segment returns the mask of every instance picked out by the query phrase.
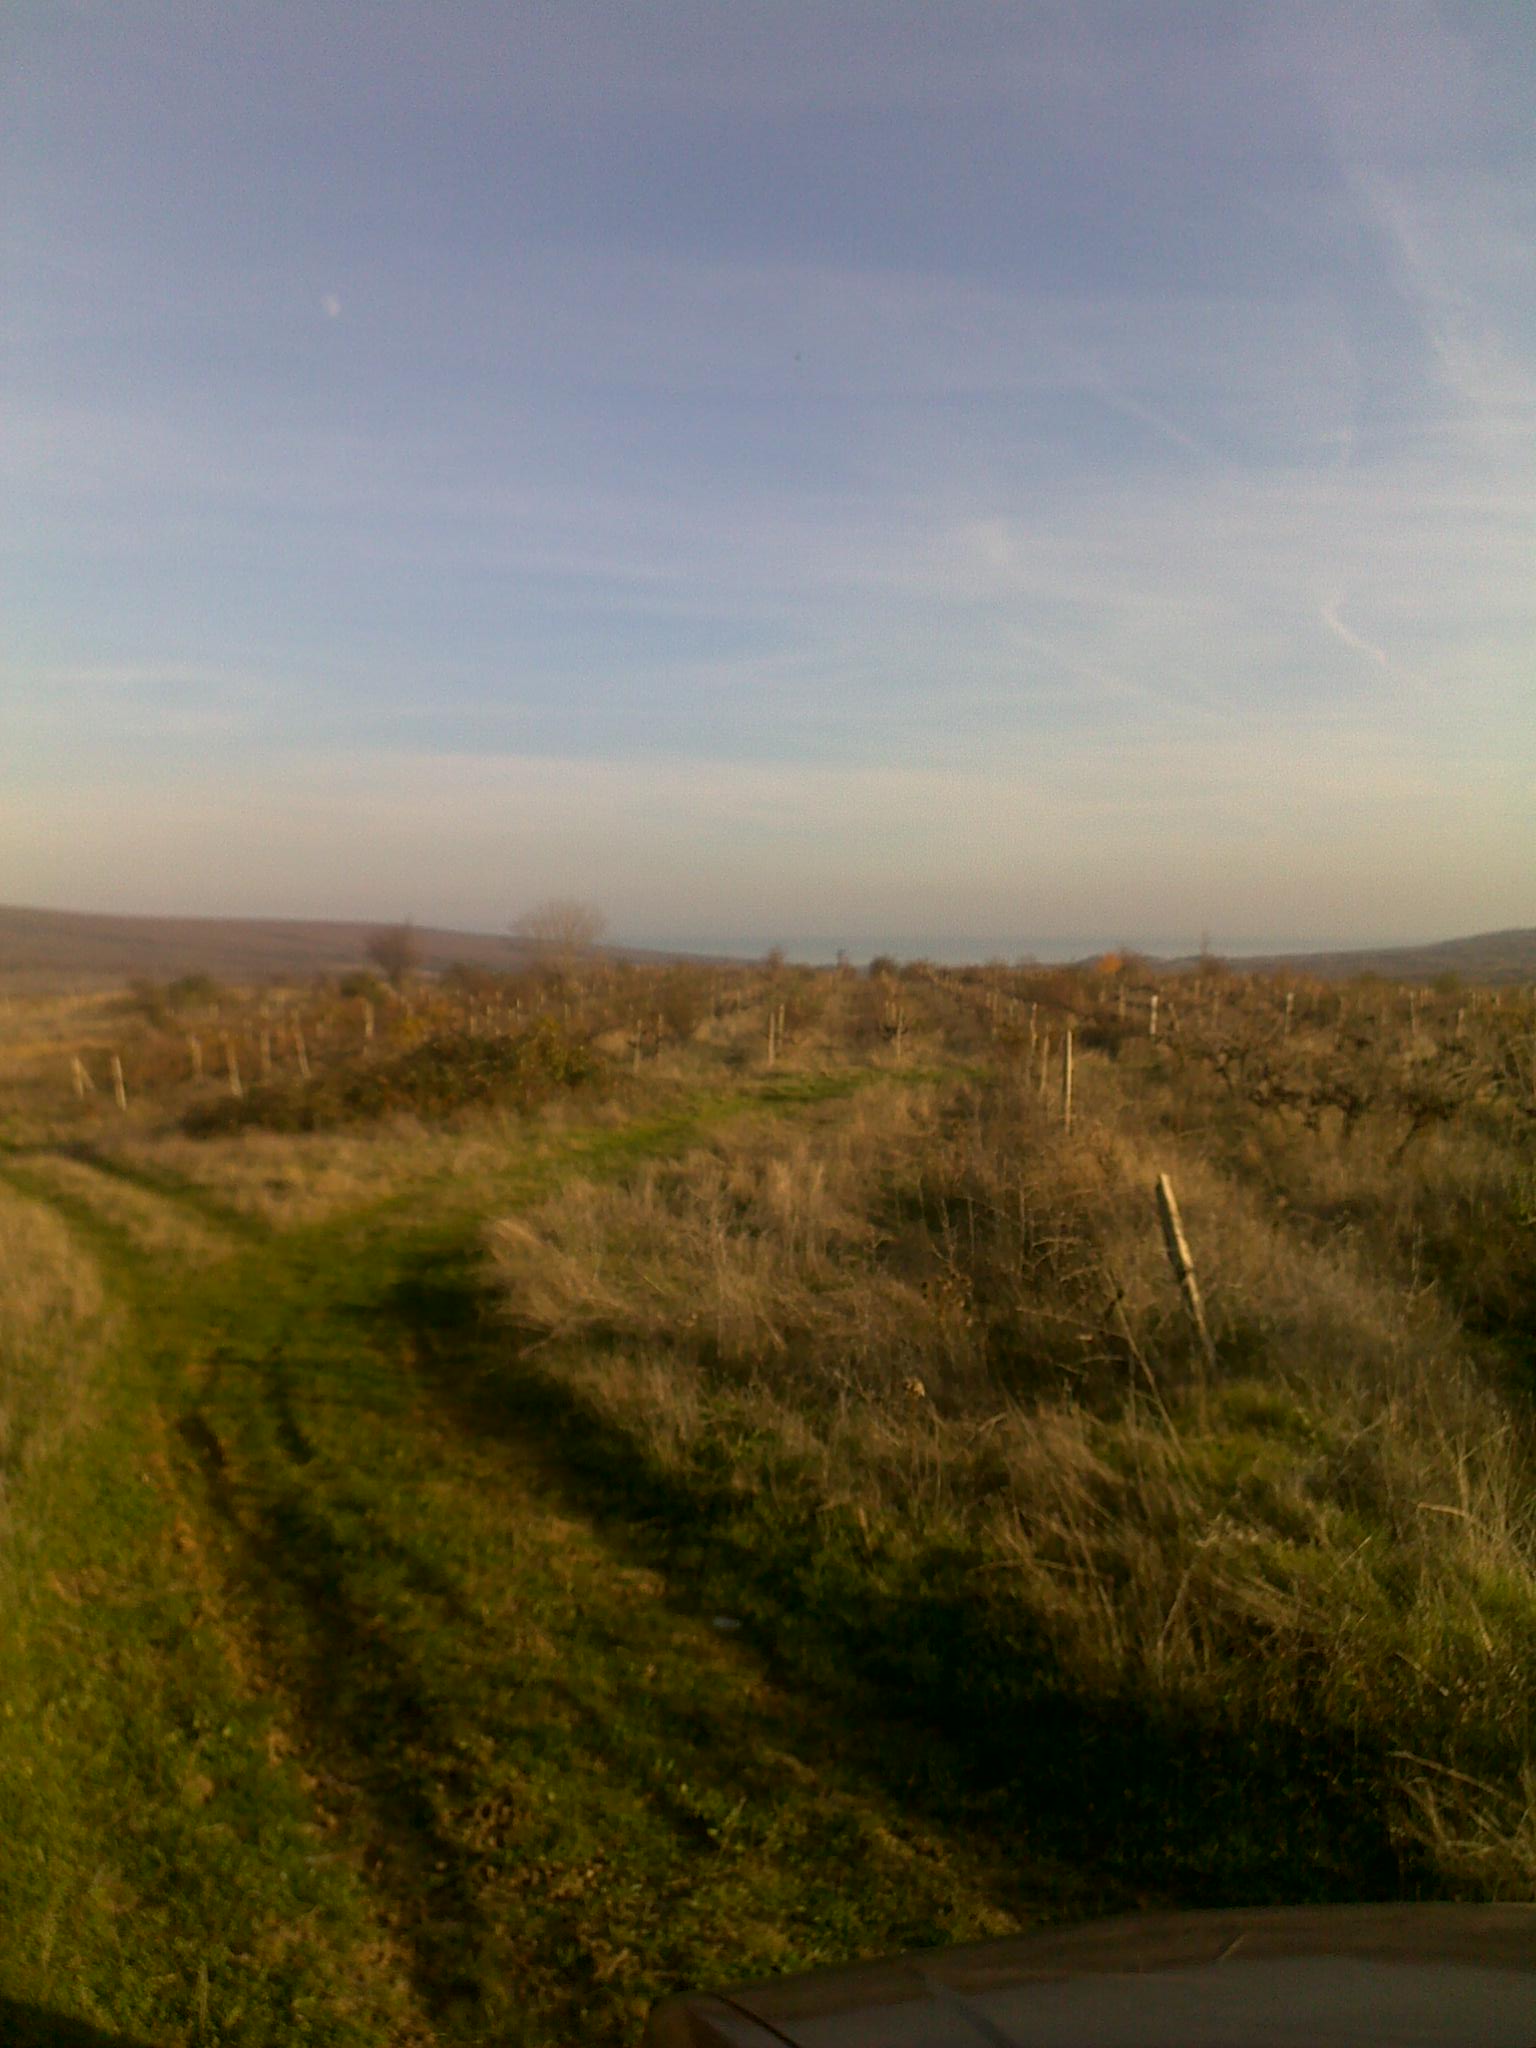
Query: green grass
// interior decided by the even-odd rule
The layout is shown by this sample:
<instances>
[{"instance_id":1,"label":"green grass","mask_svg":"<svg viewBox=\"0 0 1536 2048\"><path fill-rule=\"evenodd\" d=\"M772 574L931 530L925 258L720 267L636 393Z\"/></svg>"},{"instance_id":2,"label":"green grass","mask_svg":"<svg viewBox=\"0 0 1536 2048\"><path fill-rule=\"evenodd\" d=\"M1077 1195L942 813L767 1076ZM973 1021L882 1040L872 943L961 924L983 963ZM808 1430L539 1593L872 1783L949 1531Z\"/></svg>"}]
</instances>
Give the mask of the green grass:
<instances>
[{"instance_id":1,"label":"green grass","mask_svg":"<svg viewBox=\"0 0 1536 2048\"><path fill-rule=\"evenodd\" d=\"M147 1255L81 1192L42 1186L14 1156L6 1172L66 1218L121 1311L110 1348L96 1361L93 1420L14 1492L0 1640L0 2015L14 2037L68 2041L67 2021L142 2043L629 2040L661 1991L898 1946L1001 1931L1061 1891L891 1788L892 1755L924 1771L920 1734L883 1739L790 1685L743 1635L716 1627L705 1576L665 1564L612 1513L584 1505L573 1447L550 1428L486 1429L462 1387L504 1343L481 1322L471 1276L478 1205L444 1182L337 1223L276 1235L246 1223L219 1264L193 1271ZM569 1171L617 1172L748 1106L791 1114L855 1083L789 1080L509 1157L502 1198L527 1199ZM207 1197L142 1174L136 1184L213 1217Z\"/></svg>"},{"instance_id":2,"label":"green grass","mask_svg":"<svg viewBox=\"0 0 1536 2048\"><path fill-rule=\"evenodd\" d=\"M252 1185L333 1142L304 1135L243 1154L173 1143L75 1144L63 1171L40 1130L0 1154L0 1177L44 1215L56 1293L29 1304L25 1456L6 1469L0 1603L0 2039L171 2048L207 2043L628 2043L659 1994L1131 1906L1413 1896L1445 1886L1392 1814L1383 1738L1362 1720L1268 1712L1262 1683L1165 1690L1083 1675L1018 1594L980 1492L975 1514L880 1512L878 1493L828 1484L826 1444L840 1442L812 1377L798 1437L771 1376L733 1378L668 1438L619 1333L545 1337L505 1316L486 1263L485 1222L560 1201L571 1182L632 1183L730 1125L837 1135L851 1118L977 1070L787 1071L720 1084L656 1077L614 1102L462 1127L350 1138L341 1196L323 1214ZM1286 1521L1297 1462L1314 1449L1315 1417L1256 1352L1182 1451L1203 1529L1249 1509L1281 1578L1335 1562ZM925 1152L912 1214L880 1211L879 1247L937 1217L977 1270L976 1207ZM841 1251L806 1291L811 1338L849 1272ZM684 1342L653 1365L689 1399ZM1024 1251L1007 1237L997 1268L1018 1290ZM644 1295L660 1274L630 1258L625 1284ZM1105 1499L1135 1493L1106 1451ZM1151 1436L1102 1439L1134 1465ZM1139 1283L1156 1334L1162 1274ZM989 1485L982 1447L957 1480Z\"/></svg>"}]
</instances>

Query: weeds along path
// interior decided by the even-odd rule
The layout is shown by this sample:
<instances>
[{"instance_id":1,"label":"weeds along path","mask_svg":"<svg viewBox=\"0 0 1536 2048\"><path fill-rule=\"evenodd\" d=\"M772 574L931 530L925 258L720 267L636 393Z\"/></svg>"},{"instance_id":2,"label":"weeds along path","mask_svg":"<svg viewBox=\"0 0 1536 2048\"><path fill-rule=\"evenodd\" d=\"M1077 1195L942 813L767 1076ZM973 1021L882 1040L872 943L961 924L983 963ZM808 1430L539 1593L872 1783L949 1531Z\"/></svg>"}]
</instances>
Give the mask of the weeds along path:
<instances>
[{"instance_id":1,"label":"weeds along path","mask_svg":"<svg viewBox=\"0 0 1536 2048\"><path fill-rule=\"evenodd\" d=\"M870 1734L780 1688L733 1631L572 1495L550 1438L474 1431L441 1391L445 1357L462 1378L502 1345L480 1318L475 1249L485 1198L442 1180L331 1222L282 1232L224 1211L188 1182L79 1154L0 1160L6 1180L65 1219L120 1310L92 1429L12 1498L2 1590L20 1625L6 1637L0 1736L0 2033L46 2041L49 2013L95 2023L121 2042L626 2042L660 1990L899 1946L1003 1932L1044 1895L1044 1883L928 1820L869 1770ZM579 1130L507 1166L500 1208L546 1193L567 1172L619 1171L749 1107L793 1116L858 1084L849 1081L704 1100L649 1122Z\"/></svg>"}]
</instances>

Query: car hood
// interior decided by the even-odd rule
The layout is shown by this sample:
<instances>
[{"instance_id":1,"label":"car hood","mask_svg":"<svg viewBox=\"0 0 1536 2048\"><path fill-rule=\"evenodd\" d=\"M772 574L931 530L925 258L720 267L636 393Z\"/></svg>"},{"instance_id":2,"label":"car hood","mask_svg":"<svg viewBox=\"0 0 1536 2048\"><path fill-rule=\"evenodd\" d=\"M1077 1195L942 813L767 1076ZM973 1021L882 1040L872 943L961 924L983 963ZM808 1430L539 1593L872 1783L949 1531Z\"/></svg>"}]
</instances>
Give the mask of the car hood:
<instances>
[{"instance_id":1,"label":"car hood","mask_svg":"<svg viewBox=\"0 0 1536 2048\"><path fill-rule=\"evenodd\" d=\"M1536 1906L1431 1905L1277 1910L1136 1917L738 1987L713 1997L669 2001L652 2017L652 2048L994 2048L1536 2048Z\"/></svg>"}]
</instances>

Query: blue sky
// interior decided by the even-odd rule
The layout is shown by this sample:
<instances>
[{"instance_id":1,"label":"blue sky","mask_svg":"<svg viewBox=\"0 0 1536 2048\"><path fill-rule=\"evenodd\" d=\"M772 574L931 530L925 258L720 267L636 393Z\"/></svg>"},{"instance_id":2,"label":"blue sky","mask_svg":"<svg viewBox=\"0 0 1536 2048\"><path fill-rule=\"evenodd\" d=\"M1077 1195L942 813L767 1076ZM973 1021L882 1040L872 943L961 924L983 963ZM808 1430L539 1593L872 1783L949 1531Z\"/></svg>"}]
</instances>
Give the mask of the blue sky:
<instances>
[{"instance_id":1,"label":"blue sky","mask_svg":"<svg viewBox=\"0 0 1536 2048\"><path fill-rule=\"evenodd\" d=\"M1447 5L752 4L143 4L14 0L0 27L3 655L0 677L0 900L100 909L398 917L494 928L546 893L590 895L632 939L965 946L1389 941L1536 922L1536 23L1527 0Z\"/></svg>"}]
</instances>

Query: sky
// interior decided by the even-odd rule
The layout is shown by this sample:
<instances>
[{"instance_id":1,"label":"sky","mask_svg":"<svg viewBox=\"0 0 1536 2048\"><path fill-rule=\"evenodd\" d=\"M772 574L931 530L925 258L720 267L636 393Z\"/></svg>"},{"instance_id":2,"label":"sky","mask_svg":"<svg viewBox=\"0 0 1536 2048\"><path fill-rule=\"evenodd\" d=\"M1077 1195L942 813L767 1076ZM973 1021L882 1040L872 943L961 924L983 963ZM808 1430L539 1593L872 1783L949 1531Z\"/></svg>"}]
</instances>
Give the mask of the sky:
<instances>
[{"instance_id":1,"label":"sky","mask_svg":"<svg viewBox=\"0 0 1536 2048\"><path fill-rule=\"evenodd\" d=\"M0 31L0 901L96 911L385 918L495 930L549 894L588 898L633 943L935 953L1395 943L1536 922L1536 9L1526 0L1418 4L762 0L261 0L9 0Z\"/></svg>"}]
</instances>

